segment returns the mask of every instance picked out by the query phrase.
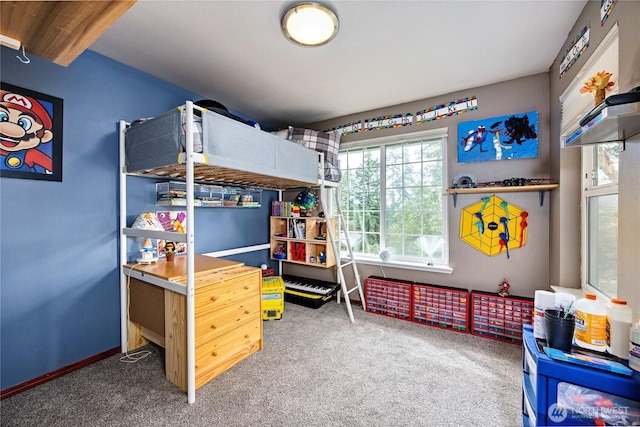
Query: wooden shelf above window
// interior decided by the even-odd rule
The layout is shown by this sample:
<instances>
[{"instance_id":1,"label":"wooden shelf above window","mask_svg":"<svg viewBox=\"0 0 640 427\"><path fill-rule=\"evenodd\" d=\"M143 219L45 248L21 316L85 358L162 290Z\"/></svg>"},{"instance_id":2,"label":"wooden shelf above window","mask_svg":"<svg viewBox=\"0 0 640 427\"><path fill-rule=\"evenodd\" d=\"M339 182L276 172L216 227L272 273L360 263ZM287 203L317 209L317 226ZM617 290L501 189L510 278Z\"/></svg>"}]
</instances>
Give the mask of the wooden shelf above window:
<instances>
[{"instance_id":1,"label":"wooden shelf above window","mask_svg":"<svg viewBox=\"0 0 640 427\"><path fill-rule=\"evenodd\" d=\"M454 196L454 207L456 206L458 194L505 193L508 192L539 192L540 200L540 206L542 206L544 202L544 193L555 189L559 187L559 184L542 184L538 185L512 186L487 186L468 188L449 188L445 192Z\"/></svg>"}]
</instances>

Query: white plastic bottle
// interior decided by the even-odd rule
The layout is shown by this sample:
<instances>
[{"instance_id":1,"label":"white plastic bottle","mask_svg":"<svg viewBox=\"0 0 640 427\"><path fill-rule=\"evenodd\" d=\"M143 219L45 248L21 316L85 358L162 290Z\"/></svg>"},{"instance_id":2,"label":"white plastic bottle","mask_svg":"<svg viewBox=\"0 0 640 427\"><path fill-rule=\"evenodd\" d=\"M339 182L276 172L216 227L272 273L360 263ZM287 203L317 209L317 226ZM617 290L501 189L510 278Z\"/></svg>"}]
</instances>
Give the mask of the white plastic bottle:
<instances>
[{"instance_id":1,"label":"white plastic bottle","mask_svg":"<svg viewBox=\"0 0 640 427\"><path fill-rule=\"evenodd\" d=\"M627 301L622 299L613 298L606 304L606 312L607 316L606 325L606 332L607 352L625 360L629 357L628 339L632 323L632 309L627 305Z\"/></svg>"},{"instance_id":2,"label":"white plastic bottle","mask_svg":"<svg viewBox=\"0 0 640 427\"><path fill-rule=\"evenodd\" d=\"M584 298L577 301L575 305L575 333L574 337L576 345L587 349L604 352L606 349L606 309L605 305L598 301L596 295L587 293Z\"/></svg>"},{"instance_id":3,"label":"white plastic bottle","mask_svg":"<svg viewBox=\"0 0 640 427\"><path fill-rule=\"evenodd\" d=\"M534 338L546 339L545 322L545 310L555 308L555 294L551 292L543 290L535 290L533 322L534 326L533 331Z\"/></svg>"}]
</instances>

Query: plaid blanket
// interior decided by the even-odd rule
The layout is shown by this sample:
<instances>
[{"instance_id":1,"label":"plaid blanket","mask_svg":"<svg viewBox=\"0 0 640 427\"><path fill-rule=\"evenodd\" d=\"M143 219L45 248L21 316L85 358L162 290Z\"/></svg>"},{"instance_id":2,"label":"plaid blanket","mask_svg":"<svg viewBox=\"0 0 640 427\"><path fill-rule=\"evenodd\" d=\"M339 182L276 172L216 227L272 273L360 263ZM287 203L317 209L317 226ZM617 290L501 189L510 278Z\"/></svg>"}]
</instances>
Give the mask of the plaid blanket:
<instances>
[{"instance_id":1,"label":"plaid blanket","mask_svg":"<svg viewBox=\"0 0 640 427\"><path fill-rule=\"evenodd\" d=\"M325 179L336 182L339 182L341 178L341 171L338 166L338 154L341 134L336 132L322 132L309 129L299 128L289 128L289 138L292 142L300 144L315 151L324 153L325 157Z\"/></svg>"}]
</instances>

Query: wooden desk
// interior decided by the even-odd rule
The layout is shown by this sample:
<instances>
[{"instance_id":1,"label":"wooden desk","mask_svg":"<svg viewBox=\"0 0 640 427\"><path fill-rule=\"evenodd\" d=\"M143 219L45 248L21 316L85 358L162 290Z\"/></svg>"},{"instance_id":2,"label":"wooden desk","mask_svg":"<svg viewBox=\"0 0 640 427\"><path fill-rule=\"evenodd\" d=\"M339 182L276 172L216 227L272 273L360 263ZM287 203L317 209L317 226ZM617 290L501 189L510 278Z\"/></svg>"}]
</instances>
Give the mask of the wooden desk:
<instances>
[{"instance_id":1,"label":"wooden desk","mask_svg":"<svg viewBox=\"0 0 640 427\"><path fill-rule=\"evenodd\" d=\"M261 277L259 268L248 267L241 263L196 254L195 263L194 305L195 317L195 385L196 389L248 356L263 347L261 308ZM162 259L155 263L143 265L128 264L123 267L126 276L131 269L144 273L143 278L129 278L128 350L143 346L150 341L165 348L166 378L183 390L187 391L186 292L179 292L147 282L143 279L148 276L179 283L186 287L186 256L179 256L172 263Z\"/></svg>"}]
</instances>

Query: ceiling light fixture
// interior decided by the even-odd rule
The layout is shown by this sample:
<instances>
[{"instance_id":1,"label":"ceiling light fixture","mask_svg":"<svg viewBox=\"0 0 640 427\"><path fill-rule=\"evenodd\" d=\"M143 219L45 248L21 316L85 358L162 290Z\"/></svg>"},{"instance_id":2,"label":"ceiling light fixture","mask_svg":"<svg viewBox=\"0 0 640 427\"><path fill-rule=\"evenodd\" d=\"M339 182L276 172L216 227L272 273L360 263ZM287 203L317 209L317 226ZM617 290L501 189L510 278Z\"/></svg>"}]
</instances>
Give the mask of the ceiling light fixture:
<instances>
[{"instance_id":1,"label":"ceiling light fixture","mask_svg":"<svg viewBox=\"0 0 640 427\"><path fill-rule=\"evenodd\" d=\"M324 45L333 39L339 31L339 21L335 13L325 6L314 2L296 3L288 8L282 17L281 26L283 33L289 40L298 45L310 47Z\"/></svg>"}]
</instances>

